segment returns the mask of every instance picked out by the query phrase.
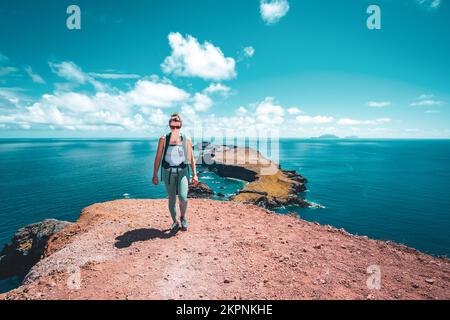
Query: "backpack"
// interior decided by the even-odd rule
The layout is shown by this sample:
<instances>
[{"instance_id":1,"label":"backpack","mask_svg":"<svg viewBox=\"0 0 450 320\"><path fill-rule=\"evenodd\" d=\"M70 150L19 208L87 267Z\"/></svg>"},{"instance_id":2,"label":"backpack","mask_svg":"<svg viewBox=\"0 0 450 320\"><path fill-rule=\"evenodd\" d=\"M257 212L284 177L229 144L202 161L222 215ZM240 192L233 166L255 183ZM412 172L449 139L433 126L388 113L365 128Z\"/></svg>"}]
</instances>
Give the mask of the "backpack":
<instances>
[{"instance_id":1,"label":"backpack","mask_svg":"<svg viewBox=\"0 0 450 320\"><path fill-rule=\"evenodd\" d=\"M178 174L178 169L184 169L187 165L188 171L188 182L189 180L190 175L189 168L190 161L187 145L186 138L181 132L180 134L182 141L182 145L185 156L185 161L176 166L171 166L165 159L171 136L171 132L165 136L164 149L161 162L161 181L163 181L162 172L163 169L176 168ZM172 172L170 169L169 174L169 185L170 183L170 176Z\"/></svg>"}]
</instances>

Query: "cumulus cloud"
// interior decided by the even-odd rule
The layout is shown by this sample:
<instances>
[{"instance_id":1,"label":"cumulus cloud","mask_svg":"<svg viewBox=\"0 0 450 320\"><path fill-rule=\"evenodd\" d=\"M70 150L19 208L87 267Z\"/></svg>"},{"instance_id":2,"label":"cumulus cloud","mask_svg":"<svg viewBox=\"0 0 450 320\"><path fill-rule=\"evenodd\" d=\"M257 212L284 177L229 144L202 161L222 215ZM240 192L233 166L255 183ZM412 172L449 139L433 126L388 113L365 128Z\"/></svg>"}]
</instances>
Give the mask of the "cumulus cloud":
<instances>
[{"instance_id":1,"label":"cumulus cloud","mask_svg":"<svg viewBox=\"0 0 450 320\"><path fill-rule=\"evenodd\" d=\"M200 93L196 93L194 96L193 101L193 105L192 105L195 111L203 112L208 110L213 104L213 100L208 96Z\"/></svg>"},{"instance_id":2,"label":"cumulus cloud","mask_svg":"<svg viewBox=\"0 0 450 320\"><path fill-rule=\"evenodd\" d=\"M125 98L135 105L159 107L169 107L177 103L184 101L189 98L189 94L183 90L168 83L164 83L153 80L138 80L133 90L125 94Z\"/></svg>"},{"instance_id":3,"label":"cumulus cloud","mask_svg":"<svg viewBox=\"0 0 450 320\"><path fill-rule=\"evenodd\" d=\"M245 116L248 112L248 110L244 107L242 106L240 107L235 111L236 115L241 116Z\"/></svg>"},{"instance_id":4,"label":"cumulus cloud","mask_svg":"<svg viewBox=\"0 0 450 320\"><path fill-rule=\"evenodd\" d=\"M228 96L231 92L231 88L227 86L220 83L211 83L207 88L203 90L203 93L211 95L214 94L220 94L224 96Z\"/></svg>"},{"instance_id":5,"label":"cumulus cloud","mask_svg":"<svg viewBox=\"0 0 450 320\"><path fill-rule=\"evenodd\" d=\"M289 4L287 0L261 0L260 5L260 11L262 19L268 24L273 24L277 23L280 19L286 15L289 10Z\"/></svg>"},{"instance_id":6,"label":"cumulus cloud","mask_svg":"<svg viewBox=\"0 0 450 320\"><path fill-rule=\"evenodd\" d=\"M175 106L191 98L190 94L176 87L166 80L159 80L156 76L149 79L142 79L136 82L134 87L124 92L118 90L106 91L97 91L93 93L86 93L59 91L43 95L36 101L24 106L19 106L0 116L0 122L3 127L17 125L23 128L28 129L35 125L43 125L49 128L57 128L69 130L118 131L139 131L154 130L154 126L161 126L168 118L161 109ZM91 80L83 78L78 69L70 67L60 73L73 81L82 82L87 82ZM0 94L0 98L17 99L10 91L2 90ZM75 72L65 72L69 70Z\"/></svg>"},{"instance_id":7,"label":"cumulus cloud","mask_svg":"<svg viewBox=\"0 0 450 320\"><path fill-rule=\"evenodd\" d=\"M178 32L169 34L169 44L172 50L171 55L167 57L161 65L163 71L168 74L173 74L177 76L188 77L199 77L208 80L228 80L234 78L237 74L235 68L235 60L230 57L225 57L220 48L215 46L211 43L206 41L202 44L195 38L190 35L184 37Z\"/></svg>"},{"instance_id":8,"label":"cumulus cloud","mask_svg":"<svg viewBox=\"0 0 450 320\"><path fill-rule=\"evenodd\" d=\"M283 123L284 119L284 108L276 103L273 97L267 97L261 102L260 102L256 108L256 117L258 121L264 124L279 124Z\"/></svg>"},{"instance_id":9,"label":"cumulus cloud","mask_svg":"<svg viewBox=\"0 0 450 320\"><path fill-rule=\"evenodd\" d=\"M29 75L33 82L41 84L45 84L46 83L44 79L39 75L36 73L34 73L30 65L25 67L25 72Z\"/></svg>"},{"instance_id":10,"label":"cumulus cloud","mask_svg":"<svg viewBox=\"0 0 450 320\"><path fill-rule=\"evenodd\" d=\"M168 120L168 115L164 113L161 109L157 109L143 108L141 112L149 116L149 120L151 124L158 126L162 126L167 124Z\"/></svg>"}]
</instances>

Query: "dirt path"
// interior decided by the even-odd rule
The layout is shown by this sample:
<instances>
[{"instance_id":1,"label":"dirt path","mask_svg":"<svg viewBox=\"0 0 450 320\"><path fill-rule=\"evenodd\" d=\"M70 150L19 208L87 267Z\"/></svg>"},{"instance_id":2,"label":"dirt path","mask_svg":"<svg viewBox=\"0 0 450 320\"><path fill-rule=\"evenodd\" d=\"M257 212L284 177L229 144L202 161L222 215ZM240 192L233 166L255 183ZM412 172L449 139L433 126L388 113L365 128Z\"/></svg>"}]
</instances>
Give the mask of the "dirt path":
<instances>
[{"instance_id":1,"label":"dirt path","mask_svg":"<svg viewBox=\"0 0 450 320\"><path fill-rule=\"evenodd\" d=\"M0 297L6 299L436 299L450 299L450 261L429 256L400 245L353 236L334 228L303 221L293 216L270 213L259 207L238 203L199 199L191 199L189 203L189 230L172 235L166 230L171 222L166 207L166 200L145 200L125 199L93 205L84 209L78 222L55 236L49 244L46 255L32 270L23 286ZM381 272L381 289L367 288L367 267L377 265Z\"/></svg>"}]
</instances>

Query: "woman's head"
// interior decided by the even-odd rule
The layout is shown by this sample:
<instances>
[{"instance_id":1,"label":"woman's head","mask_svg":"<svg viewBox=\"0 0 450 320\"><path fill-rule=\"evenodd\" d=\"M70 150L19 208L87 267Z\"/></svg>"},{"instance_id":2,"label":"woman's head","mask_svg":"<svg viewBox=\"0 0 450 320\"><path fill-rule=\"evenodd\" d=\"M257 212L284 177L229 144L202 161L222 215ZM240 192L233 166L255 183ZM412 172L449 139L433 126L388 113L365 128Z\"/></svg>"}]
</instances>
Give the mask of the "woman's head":
<instances>
[{"instance_id":1,"label":"woman's head","mask_svg":"<svg viewBox=\"0 0 450 320\"><path fill-rule=\"evenodd\" d=\"M177 113L173 113L170 118L169 122L169 126L172 132L173 131L181 129L182 124L182 120L180 115Z\"/></svg>"}]
</instances>

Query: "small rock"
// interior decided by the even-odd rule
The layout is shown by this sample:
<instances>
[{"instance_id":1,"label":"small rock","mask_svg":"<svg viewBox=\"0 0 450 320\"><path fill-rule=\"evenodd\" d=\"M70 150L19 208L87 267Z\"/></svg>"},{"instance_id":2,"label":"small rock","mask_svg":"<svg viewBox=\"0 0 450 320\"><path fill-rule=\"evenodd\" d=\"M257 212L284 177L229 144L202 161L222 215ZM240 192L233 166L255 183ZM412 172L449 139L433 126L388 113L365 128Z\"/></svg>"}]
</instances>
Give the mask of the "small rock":
<instances>
[{"instance_id":1,"label":"small rock","mask_svg":"<svg viewBox=\"0 0 450 320\"><path fill-rule=\"evenodd\" d=\"M429 284L434 284L435 280L430 278L426 278L428 279L425 279L425 282Z\"/></svg>"},{"instance_id":2,"label":"small rock","mask_svg":"<svg viewBox=\"0 0 450 320\"><path fill-rule=\"evenodd\" d=\"M319 244L317 245L316 245L312 248L316 249L320 249L323 247Z\"/></svg>"},{"instance_id":3,"label":"small rock","mask_svg":"<svg viewBox=\"0 0 450 320\"><path fill-rule=\"evenodd\" d=\"M226 280L225 278L223 282L226 283L231 283L231 280L226 278Z\"/></svg>"}]
</instances>

